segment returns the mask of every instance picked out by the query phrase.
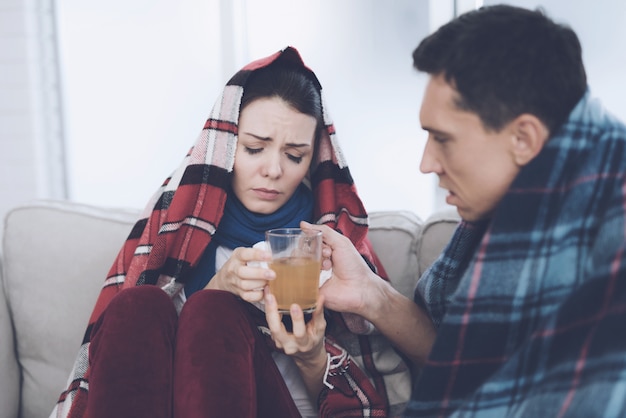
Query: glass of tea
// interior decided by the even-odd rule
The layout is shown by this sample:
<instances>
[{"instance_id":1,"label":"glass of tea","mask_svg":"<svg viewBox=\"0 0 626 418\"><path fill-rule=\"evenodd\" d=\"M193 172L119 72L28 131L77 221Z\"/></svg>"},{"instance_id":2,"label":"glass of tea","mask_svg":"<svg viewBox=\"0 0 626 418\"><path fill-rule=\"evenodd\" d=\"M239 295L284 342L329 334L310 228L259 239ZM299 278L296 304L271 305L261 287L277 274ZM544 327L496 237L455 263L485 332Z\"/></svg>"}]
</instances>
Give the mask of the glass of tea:
<instances>
[{"instance_id":1,"label":"glass of tea","mask_svg":"<svg viewBox=\"0 0 626 418\"><path fill-rule=\"evenodd\" d=\"M265 235L267 247L273 256L269 266L276 274L276 279L269 281L269 289L276 299L279 312L288 314L291 305L295 303L299 305L306 314L315 311L318 296L321 265L322 235L321 231L305 230L298 228L280 228L266 231Z\"/></svg>"}]
</instances>

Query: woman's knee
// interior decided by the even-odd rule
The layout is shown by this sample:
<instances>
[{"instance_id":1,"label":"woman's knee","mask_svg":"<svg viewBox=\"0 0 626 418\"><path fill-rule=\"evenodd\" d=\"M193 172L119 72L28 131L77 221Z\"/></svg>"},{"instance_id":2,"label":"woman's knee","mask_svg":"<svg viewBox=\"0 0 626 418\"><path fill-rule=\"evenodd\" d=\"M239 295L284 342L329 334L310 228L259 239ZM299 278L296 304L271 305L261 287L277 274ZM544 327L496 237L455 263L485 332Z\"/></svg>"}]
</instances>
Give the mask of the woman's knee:
<instances>
[{"instance_id":1,"label":"woman's knee","mask_svg":"<svg viewBox=\"0 0 626 418\"><path fill-rule=\"evenodd\" d=\"M99 322L106 322L110 325L115 327L126 328L135 326L142 327L153 325L162 328L164 325L174 331L175 331L177 319L177 312L171 299L163 290L158 287L150 285L143 285L125 289L112 298L109 304L105 310Z\"/></svg>"},{"instance_id":2,"label":"woman's knee","mask_svg":"<svg viewBox=\"0 0 626 418\"><path fill-rule=\"evenodd\" d=\"M181 317L184 311L192 311L196 312L206 310L217 312L221 314L228 312L234 313L241 311L241 301L233 294L227 291L217 290L210 290L206 289L194 293L187 301L183 307L183 312L181 312Z\"/></svg>"},{"instance_id":3,"label":"woman's knee","mask_svg":"<svg viewBox=\"0 0 626 418\"><path fill-rule=\"evenodd\" d=\"M194 293L184 305L179 318L179 333L185 336L195 334L194 338L198 338L202 335L206 338L214 338L217 334L223 337L236 335L247 340L254 340L256 326L247 307L247 303L243 301L230 292L215 290L203 290Z\"/></svg>"}]
</instances>

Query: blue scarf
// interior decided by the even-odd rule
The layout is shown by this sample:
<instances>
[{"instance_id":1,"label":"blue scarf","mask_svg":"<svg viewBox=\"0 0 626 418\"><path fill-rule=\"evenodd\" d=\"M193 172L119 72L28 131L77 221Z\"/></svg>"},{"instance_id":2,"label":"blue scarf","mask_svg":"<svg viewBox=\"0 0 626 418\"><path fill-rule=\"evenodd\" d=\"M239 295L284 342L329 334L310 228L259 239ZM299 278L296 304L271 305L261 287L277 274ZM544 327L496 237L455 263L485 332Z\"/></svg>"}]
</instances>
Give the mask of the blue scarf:
<instances>
[{"instance_id":1,"label":"blue scarf","mask_svg":"<svg viewBox=\"0 0 626 418\"><path fill-rule=\"evenodd\" d=\"M298 227L301 220L311 221L313 214L313 196L311 191L306 185L301 184L291 198L280 208L272 214L260 214L249 211L233 193L229 191L222 218L216 231L211 241L205 250L196 268L192 271L190 279L185 286L185 292L187 299L196 291L204 288L216 272L216 251L219 246L223 246L232 249L240 247L250 247L265 238L265 231L273 228Z\"/></svg>"}]
</instances>

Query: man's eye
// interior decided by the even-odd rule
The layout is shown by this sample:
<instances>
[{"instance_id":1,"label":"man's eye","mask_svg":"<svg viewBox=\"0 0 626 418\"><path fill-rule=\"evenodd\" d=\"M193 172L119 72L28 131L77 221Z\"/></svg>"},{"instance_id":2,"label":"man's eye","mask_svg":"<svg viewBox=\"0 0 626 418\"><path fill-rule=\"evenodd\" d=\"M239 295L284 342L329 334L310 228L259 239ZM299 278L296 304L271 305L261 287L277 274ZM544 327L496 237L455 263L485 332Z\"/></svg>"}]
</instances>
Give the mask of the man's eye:
<instances>
[{"instance_id":1,"label":"man's eye","mask_svg":"<svg viewBox=\"0 0 626 418\"><path fill-rule=\"evenodd\" d=\"M298 164L299 164L302 162L303 158L302 156L297 156L289 154L287 154L287 157L294 162Z\"/></svg>"},{"instance_id":2,"label":"man's eye","mask_svg":"<svg viewBox=\"0 0 626 418\"><path fill-rule=\"evenodd\" d=\"M252 155L260 153L262 150L262 148L253 148L245 147L245 150L247 153Z\"/></svg>"}]
</instances>

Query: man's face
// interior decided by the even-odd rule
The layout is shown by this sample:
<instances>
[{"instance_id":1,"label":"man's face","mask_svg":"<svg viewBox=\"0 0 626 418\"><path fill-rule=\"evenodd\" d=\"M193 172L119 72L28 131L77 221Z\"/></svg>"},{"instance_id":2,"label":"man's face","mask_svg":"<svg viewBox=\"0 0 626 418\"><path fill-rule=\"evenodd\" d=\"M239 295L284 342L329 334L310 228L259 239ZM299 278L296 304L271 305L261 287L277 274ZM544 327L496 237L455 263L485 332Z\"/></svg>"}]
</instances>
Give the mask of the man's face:
<instances>
[{"instance_id":1,"label":"man's face","mask_svg":"<svg viewBox=\"0 0 626 418\"><path fill-rule=\"evenodd\" d=\"M427 85L420 113L421 127L429 133L420 167L422 173L436 173L439 178L439 186L449 191L446 202L457 207L458 212L463 219L473 221L488 218L507 191L520 168L513 158L512 149L512 133L507 126L498 132L486 131L477 114L458 109L453 100L459 96L455 89L445 81L444 76L432 76Z\"/></svg>"},{"instance_id":2,"label":"man's face","mask_svg":"<svg viewBox=\"0 0 626 418\"><path fill-rule=\"evenodd\" d=\"M314 117L296 111L279 98L260 98L248 104L241 112L238 127L238 140L235 157L232 185L234 193L246 208L254 213L271 214L285 204L294 193L308 172L314 151L314 138L317 121Z\"/></svg>"}]
</instances>

